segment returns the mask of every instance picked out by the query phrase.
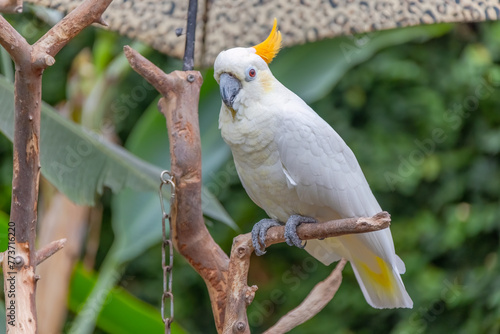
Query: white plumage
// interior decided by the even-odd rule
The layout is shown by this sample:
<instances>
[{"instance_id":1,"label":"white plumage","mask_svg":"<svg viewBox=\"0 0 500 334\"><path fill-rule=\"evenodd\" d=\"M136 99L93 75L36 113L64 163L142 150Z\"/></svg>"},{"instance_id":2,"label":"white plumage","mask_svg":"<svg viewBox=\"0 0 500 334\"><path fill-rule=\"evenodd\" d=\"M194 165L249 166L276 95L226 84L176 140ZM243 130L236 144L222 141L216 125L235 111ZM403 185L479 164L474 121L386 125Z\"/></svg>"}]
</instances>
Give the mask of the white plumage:
<instances>
[{"instance_id":1,"label":"white plumage","mask_svg":"<svg viewBox=\"0 0 500 334\"><path fill-rule=\"evenodd\" d=\"M219 124L223 138L231 148L238 173L242 183L248 194L255 203L266 211L270 218L285 223L291 215L311 216L320 222L348 217L371 216L382 211L370 188L354 155L339 135L302 100L273 77L267 64L256 52L255 48L235 48L221 53L215 61L215 77L221 86L221 92L224 102L221 108ZM403 263L396 254L390 230L386 229L376 232L345 236L323 240L309 240L305 249L313 256L327 265L344 257L350 261L367 302L372 306L378 308L412 307L412 301L406 291L400 276L405 270ZM251 69L255 70L256 76L251 78Z\"/></svg>"}]
</instances>

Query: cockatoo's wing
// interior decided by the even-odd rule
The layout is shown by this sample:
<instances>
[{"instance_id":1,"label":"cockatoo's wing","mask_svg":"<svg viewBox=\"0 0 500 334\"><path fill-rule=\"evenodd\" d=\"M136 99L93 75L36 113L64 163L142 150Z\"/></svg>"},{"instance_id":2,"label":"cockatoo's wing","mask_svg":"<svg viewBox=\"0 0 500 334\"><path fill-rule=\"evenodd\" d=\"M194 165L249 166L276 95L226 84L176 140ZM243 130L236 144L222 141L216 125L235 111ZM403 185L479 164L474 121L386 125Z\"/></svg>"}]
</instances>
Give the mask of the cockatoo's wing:
<instances>
[{"instance_id":1,"label":"cockatoo's wing","mask_svg":"<svg viewBox=\"0 0 500 334\"><path fill-rule=\"evenodd\" d=\"M293 99L285 106L286 110L278 113L276 140L283 169L290 189L296 191L300 201L297 205L297 214L314 217L322 221L351 217L372 216L382 210L372 193L361 169L353 153L338 134L321 118L301 100ZM389 228L380 231L310 242L306 250L323 262L328 264L337 259L339 255L350 260L365 297L372 306L377 308L400 307L412 307L412 302L405 289L399 274L404 272L404 264L395 253L392 237ZM324 255L329 248L331 256Z\"/></svg>"},{"instance_id":2,"label":"cockatoo's wing","mask_svg":"<svg viewBox=\"0 0 500 334\"><path fill-rule=\"evenodd\" d=\"M373 195L358 163L353 153L340 136L328 124L306 105L304 104L298 108L294 106L278 114L283 118L276 121L279 125L276 137L280 157L290 188L295 188L301 201L317 207L322 206L332 209L337 212L339 218L367 216L371 216L381 211L379 204ZM323 217L329 219L335 219L335 217Z\"/></svg>"}]
</instances>

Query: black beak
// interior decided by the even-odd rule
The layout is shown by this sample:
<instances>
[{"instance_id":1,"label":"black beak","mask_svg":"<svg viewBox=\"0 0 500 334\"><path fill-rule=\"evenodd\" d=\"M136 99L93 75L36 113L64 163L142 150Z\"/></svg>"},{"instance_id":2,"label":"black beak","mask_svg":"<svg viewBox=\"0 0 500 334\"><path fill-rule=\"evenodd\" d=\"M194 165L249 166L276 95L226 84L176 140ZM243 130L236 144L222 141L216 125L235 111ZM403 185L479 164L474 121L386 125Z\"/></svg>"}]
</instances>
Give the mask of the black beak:
<instances>
[{"instance_id":1,"label":"black beak","mask_svg":"<svg viewBox=\"0 0 500 334\"><path fill-rule=\"evenodd\" d=\"M227 107L233 109L233 104L236 97L241 88L241 82L230 74L228 73L223 73L220 77L220 94L223 101Z\"/></svg>"}]
</instances>

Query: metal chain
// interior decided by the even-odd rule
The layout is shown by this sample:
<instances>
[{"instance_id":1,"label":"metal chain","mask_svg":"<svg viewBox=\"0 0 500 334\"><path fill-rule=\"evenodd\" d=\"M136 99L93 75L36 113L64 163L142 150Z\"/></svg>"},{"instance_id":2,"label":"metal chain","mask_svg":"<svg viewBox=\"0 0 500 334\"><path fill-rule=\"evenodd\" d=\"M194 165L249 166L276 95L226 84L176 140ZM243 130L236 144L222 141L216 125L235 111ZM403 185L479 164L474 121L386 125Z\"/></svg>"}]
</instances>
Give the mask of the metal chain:
<instances>
[{"instance_id":1,"label":"metal chain","mask_svg":"<svg viewBox=\"0 0 500 334\"><path fill-rule=\"evenodd\" d=\"M173 175L168 170L164 170L160 175L161 183L159 189L159 195L162 213L162 258L163 280L163 291L161 301L161 314L165 327L165 334L170 334L170 326L173 321L174 315L174 297L172 291L172 279L173 257L173 250L172 235L171 231L172 227L171 216L165 211L163 195L162 194L162 186L169 183L171 192L170 203L170 213L171 211L175 194L175 184L173 180ZM165 317L165 303L167 299L170 299L170 317ZM166 220L168 220L169 228L169 234L167 239ZM168 265L167 262L167 253L168 255Z\"/></svg>"}]
</instances>

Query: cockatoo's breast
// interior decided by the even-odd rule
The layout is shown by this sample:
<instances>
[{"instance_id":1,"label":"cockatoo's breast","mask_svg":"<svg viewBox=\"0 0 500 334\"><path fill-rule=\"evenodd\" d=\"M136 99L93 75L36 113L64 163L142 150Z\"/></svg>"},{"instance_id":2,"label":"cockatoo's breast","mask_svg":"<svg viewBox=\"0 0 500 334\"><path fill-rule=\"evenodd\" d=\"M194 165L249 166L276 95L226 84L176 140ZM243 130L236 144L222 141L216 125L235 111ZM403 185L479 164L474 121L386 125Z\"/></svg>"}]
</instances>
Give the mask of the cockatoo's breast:
<instances>
[{"instance_id":1,"label":"cockatoo's breast","mask_svg":"<svg viewBox=\"0 0 500 334\"><path fill-rule=\"evenodd\" d=\"M258 105L242 109L233 117L228 109L223 104L219 121L222 137L231 148L237 171L244 187L251 199L264 210L272 218L284 221L293 213L291 209L298 200L297 193L288 188L286 177L283 171L275 139L275 133L271 130L277 127L273 123L277 121L272 112L262 113Z\"/></svg>"},{"instance_id":2,"label":"cockatoo's breast","mask_svg":"<svg viewBox=\"0 0 500 334\"><path fill-rule=\"evenodd\" d=\"M322 205L314 205L300 198L291 178L287 175L281 159L276 138L276 130L281 128L284 114L260 107L257 103L250 107L239 110L235 117L223 104L221 112L219 125L221 129L222 137L231 148L236 167L241 181L250 198L272 218L284 222L292 215L297 214L314 217L320 221L340 218L339 214L332 208Z\"/></svg>"}]
</instances>

